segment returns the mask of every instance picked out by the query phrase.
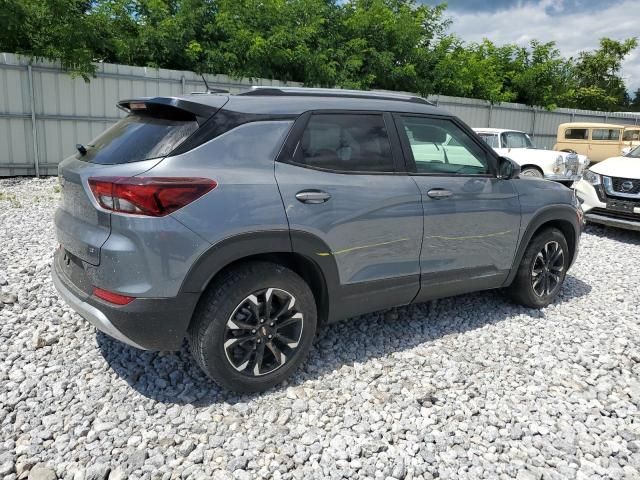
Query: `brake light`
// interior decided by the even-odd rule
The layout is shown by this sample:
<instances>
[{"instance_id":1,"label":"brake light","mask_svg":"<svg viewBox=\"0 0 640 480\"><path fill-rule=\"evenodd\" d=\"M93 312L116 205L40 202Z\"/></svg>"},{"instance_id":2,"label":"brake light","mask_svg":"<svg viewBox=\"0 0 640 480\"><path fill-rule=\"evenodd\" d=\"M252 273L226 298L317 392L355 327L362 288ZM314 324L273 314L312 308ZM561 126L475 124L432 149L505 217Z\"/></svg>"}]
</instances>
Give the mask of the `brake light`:
<instances>
[{"instance_id":1,"label":"brake light","mask_svg":"<svg viewBox=\"0 0 640 480\"><path fill-rule=\"evenodd\" d=\"M217 184L214 180L203 178L143 177L91 177L89 181L89 185L97 201L103 208L116 212L139 215L158 217L167 215L185 206L215 188Z\"/></svg>"},{"instance_id":2,"label":"brake light","mask_svg":"<svg viewBox=\"0 0 640 480\"><path fill-rule=\"evenodd\" d=\"M93 294L97 297L110 303L117 305L126 305L132 302L135 298L133 297L122 295L102 289L97 287L93 287Z\"/></svg>"}]
</instances>

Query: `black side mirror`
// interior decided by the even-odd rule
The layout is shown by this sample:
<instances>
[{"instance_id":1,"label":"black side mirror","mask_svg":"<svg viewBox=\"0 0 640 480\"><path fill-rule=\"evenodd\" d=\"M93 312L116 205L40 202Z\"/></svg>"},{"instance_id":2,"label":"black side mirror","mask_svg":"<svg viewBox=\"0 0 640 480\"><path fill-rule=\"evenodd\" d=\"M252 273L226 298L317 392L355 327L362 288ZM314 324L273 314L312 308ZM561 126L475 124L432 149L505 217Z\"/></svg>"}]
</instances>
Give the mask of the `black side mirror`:
<instances>
[{"instance_id":1,"label":"black side mirror","mask_svg":"<svg viewBox=\"0 0 640 480\"><path fill-rule=\"evenodd\" d=\"M516 178L519 176L521 170L519 165L514 161L507 157L499 157L498 170L498 178L505 180Z\"/></svg>"}]
</instances>

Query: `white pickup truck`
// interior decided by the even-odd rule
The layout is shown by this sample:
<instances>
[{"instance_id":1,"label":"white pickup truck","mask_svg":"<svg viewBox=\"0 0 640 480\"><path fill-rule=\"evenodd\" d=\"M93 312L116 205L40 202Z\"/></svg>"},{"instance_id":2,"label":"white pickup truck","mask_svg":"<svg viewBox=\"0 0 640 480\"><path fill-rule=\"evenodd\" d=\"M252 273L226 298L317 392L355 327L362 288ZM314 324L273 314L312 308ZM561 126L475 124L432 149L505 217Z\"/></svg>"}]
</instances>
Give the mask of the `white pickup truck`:
<instances>
[{"instance_id":1,"label":"white pickup truck","mask_svg":"<svg viewBox=\"0 0 640 480\"><path fill-rule=\"evenodd\" d=\"M579 180L590 163L586 156L573 153L540 149L536 148L527 134L521 131L507 129L487 128L474 128L475 132L500 155L510 158L521 166L521 176L528 176L549 179L570 185Z\"/></svg>"}]
</instances>

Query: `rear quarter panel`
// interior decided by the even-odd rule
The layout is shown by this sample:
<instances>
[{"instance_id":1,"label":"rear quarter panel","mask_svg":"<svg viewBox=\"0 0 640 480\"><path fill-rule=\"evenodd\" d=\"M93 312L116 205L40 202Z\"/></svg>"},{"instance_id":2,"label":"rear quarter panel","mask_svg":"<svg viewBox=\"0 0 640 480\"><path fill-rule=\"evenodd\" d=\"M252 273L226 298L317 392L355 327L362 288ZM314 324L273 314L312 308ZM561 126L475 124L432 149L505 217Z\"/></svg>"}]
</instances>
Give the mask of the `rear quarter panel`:
<instances>
[{"instance_id":1,"label":"rear quarter panel","mask_svg":"<svg viewBox=\"0 0 640 480\"><path fill-rule=\"evenodd\" d=\"M288 225L281 197L275 180L274 165L275 159L293 122L280 120L255 122L242 125L182 155L167 158L149 172L145 176L168 176L205 177L217 181L217 187L206 195L170 215L213 245L228 237L253 231L278 230L288 231Z\"/></svg>"}]
</instances>

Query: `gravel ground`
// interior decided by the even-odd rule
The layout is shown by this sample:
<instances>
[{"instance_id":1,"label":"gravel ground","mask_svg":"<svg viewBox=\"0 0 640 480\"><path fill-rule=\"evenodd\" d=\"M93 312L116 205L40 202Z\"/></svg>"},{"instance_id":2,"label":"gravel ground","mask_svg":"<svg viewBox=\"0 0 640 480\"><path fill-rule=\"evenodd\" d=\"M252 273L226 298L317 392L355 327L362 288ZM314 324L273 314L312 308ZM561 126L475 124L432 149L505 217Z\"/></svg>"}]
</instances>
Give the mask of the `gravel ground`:
<instances>
[{"instance_id":1,"label":"gravel ground","mask_svg":"<svg viewBox=\"0 0 640 480\"><path fill-rule=\"evenodd\" d=\"M511 305L499 292L475 294L396 310L398 315L375 314L322 329L305 367L286 385L263 394L239 396L219 390L195 367L186 348L176 353L140 352L98 333L59 300L48 275L55 243L52 219L58 196L55 179L0 179L0 296L5 303L0 314L0 478L64 479L175 479L444 478L476 479L485 478L549 479L640 478L640 234L590 227L582 239L580 255L556 304L538 312Z\"/></svg>"}]
</instances>

